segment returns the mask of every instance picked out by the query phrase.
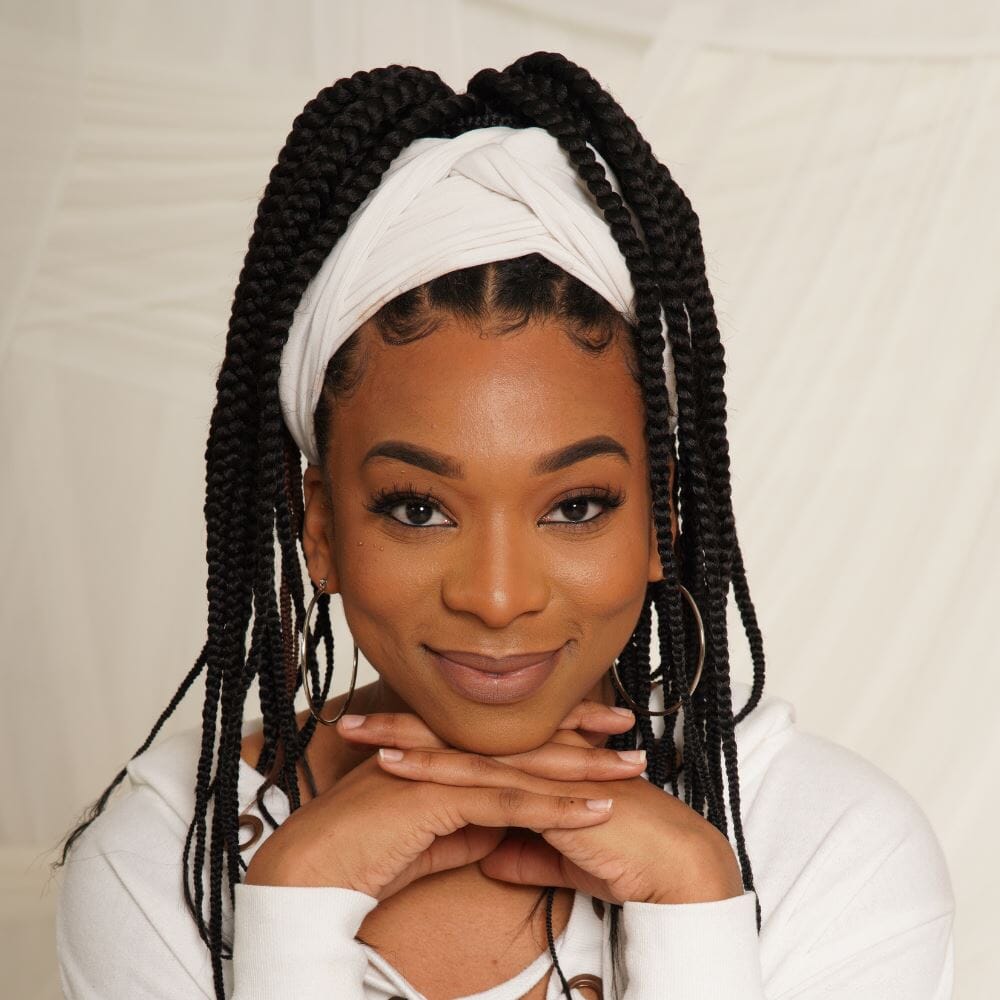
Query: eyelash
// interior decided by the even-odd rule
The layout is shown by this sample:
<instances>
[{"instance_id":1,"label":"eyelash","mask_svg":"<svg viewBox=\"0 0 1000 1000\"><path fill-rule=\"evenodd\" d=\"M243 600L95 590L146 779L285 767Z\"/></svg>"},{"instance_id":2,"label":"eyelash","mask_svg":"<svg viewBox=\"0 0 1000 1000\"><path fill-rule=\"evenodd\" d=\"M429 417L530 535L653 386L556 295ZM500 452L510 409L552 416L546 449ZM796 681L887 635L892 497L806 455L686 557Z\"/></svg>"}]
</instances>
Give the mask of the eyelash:
<instances>
[{"instance_id":1,"label":"eyelash","mask_svg":"<svg viewBox=\"0 0 1000 1000\"><path fill-rule=\"evenodd\" d=\"M425 504L442 513L439 502L431 492L418 491L411 484L402 487L395 485L388 489L383 488L375 492L365 506L372 513L384 516L402 527L417 530L425 530L450 526L444 525L410 525L392 516L390 511L401 503L408 502ZM608 486L582 488L561 499L552 509L559 507L574 500L593 500L602 504L606 509L594 517L582 522L550 522L576 531L590 530L625 502L626 496L623 490L616 490Z\"/></svg>"}]
</instances>

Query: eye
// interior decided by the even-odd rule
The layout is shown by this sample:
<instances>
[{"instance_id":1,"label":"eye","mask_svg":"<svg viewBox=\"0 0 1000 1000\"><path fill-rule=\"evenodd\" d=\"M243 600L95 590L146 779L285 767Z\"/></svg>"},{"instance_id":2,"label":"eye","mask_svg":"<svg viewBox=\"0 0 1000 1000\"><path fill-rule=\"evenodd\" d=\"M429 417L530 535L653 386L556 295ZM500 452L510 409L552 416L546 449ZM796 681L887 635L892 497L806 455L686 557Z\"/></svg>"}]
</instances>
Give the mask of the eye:
<instances>
[{"instance_id":1,"label":"eye","mask_svg":"<svg viewBox=\"0 0 1000 1000\"><path fill-rule=\"evenodd\" d=\"M450 524L433 504L418 498L405 501L388 508L387 513L391 516L408 526L426 527ZM432 520L435 514L443 519L436 522ZM402 512L397 514L396 510Z\"/></svg>"},{"instance_id":2,"label":"eye","mask_svg":"<svg viewBox=\"0 0 1000 1000\"><path fill-rule=\"evenodd\" d=\"M437 500L429 493L419 493L415 490L394 488L390 490L382 490L375 494L366 506L369 511L386 516L406 527L420 528L448 526L452 524L441 512ZM435 515L443 520L433 520Z\"/></svg>"},{"instance_id":3,"label":"eye","mask_svg":"<svg viewBox=\"0 0 1000 1000\"><path fill-rule=\"evenodd\" d=\"M565 519L546 520L541 523L588 526L595 522L604 519L610 511L620 506L624 500L624 494L620 491L590 489L560 501L552 510L562 515Z\"/></svg>"}]
</instances>

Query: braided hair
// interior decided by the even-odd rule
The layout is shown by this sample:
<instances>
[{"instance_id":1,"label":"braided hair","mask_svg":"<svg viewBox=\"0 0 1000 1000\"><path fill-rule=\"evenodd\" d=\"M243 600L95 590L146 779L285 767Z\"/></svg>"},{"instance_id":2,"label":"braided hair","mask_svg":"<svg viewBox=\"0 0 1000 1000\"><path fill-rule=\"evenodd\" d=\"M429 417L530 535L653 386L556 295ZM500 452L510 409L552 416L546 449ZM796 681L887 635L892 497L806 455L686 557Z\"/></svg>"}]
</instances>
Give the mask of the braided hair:
<instances>
[{"instance_id":1,"label":"braided hair","mask_svg":"<svg viewBox=\"0 0 1000 1000\"><path fill-rule=\"evenodd\" d=\"M627 263L636 291L636 310L627 323L630 363L644 399L653 515L664 579L650 585L633 633L619 658L619 674L632 699L648 706L653 681L662 682L664 703L681 702L684 758L677 751L671 724L657 741L649 717L637 714L635 728L607 741L613 749L647 747L649 780L678 796L683 772L685 802L729 837L725 791L745 890L755 888L743 833L734 728L760 701L764 684L763 647L735 529L727 438L724 353L706 273L698 219L689 201L620 106L587 71L557 53L535 52L500 70L482 69L458 95L434 71L397 65L356 73L322 90L297 116L264 190L235 293L206 449L207 635L203 649L135 756L144 752L203 670L205 687L194 809L183 852L185 902L211 955L215 994L224 1000L222 959L232 959L232 943L223 938L223 897L233 906L241 871L237 785L245 698L254 679L258 681L264 741L256 768L267 777L256 800L274 828L260 795L272 783L285 792L292 812L301 805L296 767L301 766L313 795L316 787L304 755L317 723L311 716L299 730L294 704L299 682L294 640L305 613L299 553L303 515L301 456L283 421L278 396L279 361L297 303L356 210L401 150L420 137L450 137L491 125L543 128L554 136L593 195ZM520 315L560 315L586 349L603 350L622 319L591 290L536 254L447 274L388 303L375 321L387 341L427 334L427 317L442 309L474 315L498 308ZM726 615L731 585L750 647L754 681L746 706L733 715ZM334 659L328 595L320 596L308 666L318 709L328 696ZM332 359L316 420L318 439L325 439L328 398L348 390L359 369L349 341ZM680 583L690 591L702 614L705 636L704 674L693 695L689 691L699 638L682 607ZM669 430L660 312L662 306L675 365L678 406L677 435ZM124 767L64 841L60 865L126 774ZM619 180L623 198L614 192L588 143L604 157ZM617 955L621 906L611 906L611 944ZM661 665L650 674L653 612ZM538 899L547 898L547 934L553 958L551 886ZM321 686L315 650L322 639L326 673ZM674 551L671 503L681 523ZM280 580L275 588L275 537L279 546ZM570 986L554 961L567 999Z\"/></svg>"}]
</instances>

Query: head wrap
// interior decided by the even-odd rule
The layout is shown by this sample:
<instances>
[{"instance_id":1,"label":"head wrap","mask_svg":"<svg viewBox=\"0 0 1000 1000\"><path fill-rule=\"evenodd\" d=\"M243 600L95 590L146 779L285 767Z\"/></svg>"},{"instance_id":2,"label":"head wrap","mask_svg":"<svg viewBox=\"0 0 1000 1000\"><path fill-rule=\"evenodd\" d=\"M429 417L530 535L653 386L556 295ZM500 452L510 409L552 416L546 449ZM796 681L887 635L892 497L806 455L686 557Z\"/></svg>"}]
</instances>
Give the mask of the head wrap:
<instances>
[{"instance_id":1,"label":"head wrap","mask_svg":"<svg viewBox=\"0 0 1000 1000\"><path fill-rule=\"evenodd\" d=\"M352 215L347 227L306 289L295 312L280 362L279 395L285 424L310 464L319 464L312 420L330 358L347 338L386 303L406 291L453 270L538 252L589 286L634 323L635 291L625 260L593 196L554 137L543 129L496 126L471 130L453 138L428 137L415 140L393 160L381 180ZM676 384L668 342L663 356L669 400L669 430L676 430ZM622 192L606 161L590 147L606 172L613 190ZM659 313L666 343L663 308Z\"/></svg>"}]
</instances>

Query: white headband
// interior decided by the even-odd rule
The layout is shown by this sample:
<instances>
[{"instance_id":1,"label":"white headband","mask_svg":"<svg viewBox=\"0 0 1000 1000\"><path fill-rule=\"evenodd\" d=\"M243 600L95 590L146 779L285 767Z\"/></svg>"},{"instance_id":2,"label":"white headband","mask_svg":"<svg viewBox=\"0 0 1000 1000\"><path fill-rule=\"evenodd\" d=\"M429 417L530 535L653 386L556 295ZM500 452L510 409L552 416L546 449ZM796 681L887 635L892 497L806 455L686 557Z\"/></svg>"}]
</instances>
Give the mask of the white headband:
<instances>
[{"instance_id":1,"label":"white headband","mask_svg":"<svg viewBox=\"0 0 1000 1000\"><path fill-rule=\"evenodd\" d=\"M634 317L635 292L627 265L594 199L554 137L543 129L499 126L472 130L450 139L431 137L415 140L394 159L380 181L353 214L346 229L306 289L295 312L280 362L279 395L285 424L310 464L319 464L312 421L329 360L348 337L385 304L406 291L452 270L538 252L589 286L625 316ZM673 363L668 343L664 353L671 431L676 429L677 400ZM594 151L616 193L622 192L606 161ZM661 307L661 325L666 341L666 323Z\"/></svg>"}]
</instances>

